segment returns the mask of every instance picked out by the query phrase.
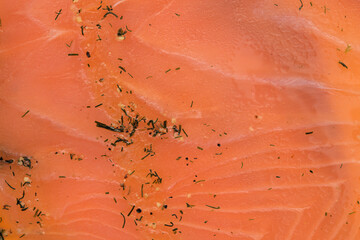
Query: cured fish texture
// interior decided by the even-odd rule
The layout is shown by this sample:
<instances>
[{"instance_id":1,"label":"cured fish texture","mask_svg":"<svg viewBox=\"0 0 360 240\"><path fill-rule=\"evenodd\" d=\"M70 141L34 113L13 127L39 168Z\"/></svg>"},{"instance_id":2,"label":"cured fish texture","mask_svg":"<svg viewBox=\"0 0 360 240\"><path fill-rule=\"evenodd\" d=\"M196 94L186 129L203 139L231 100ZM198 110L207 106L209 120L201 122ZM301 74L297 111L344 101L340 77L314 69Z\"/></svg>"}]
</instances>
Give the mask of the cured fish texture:
<instances>
[{"instance_id":1,"label":"cured fish texture","mask_svg":"<svg viewBox=\"0 0 360 240\"><path fill-rule=\"evenodd\" d=\"M82 0L64 1L26 0L0 2L0 240L143 240L191 240L228 239L253 240L360 240L360 147L360 58L360 3L356 0L299 1L295 0L146 0L94 1Z\"/></svg>"}]
</instances>

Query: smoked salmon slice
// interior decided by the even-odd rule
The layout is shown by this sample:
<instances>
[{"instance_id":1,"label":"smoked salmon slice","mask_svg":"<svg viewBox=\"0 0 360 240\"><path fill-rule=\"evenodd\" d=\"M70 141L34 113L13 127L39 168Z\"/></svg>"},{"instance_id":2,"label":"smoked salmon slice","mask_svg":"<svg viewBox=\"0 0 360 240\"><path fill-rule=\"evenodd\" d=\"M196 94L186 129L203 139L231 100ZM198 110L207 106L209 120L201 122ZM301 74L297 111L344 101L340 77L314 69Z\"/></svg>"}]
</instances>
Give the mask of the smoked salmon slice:
<instances>
[{"instance_id":1,"label":"smoked salmon slice","mask_svg":"<svg viewBox=\"0 0 360 240\"><path fill-rule=\"evenodd\" d=\"M360 161L360 100L360 58L360 3L356 0L266 0L239 1L235 0L134 0L10 1L0 0L0 209L0 240L84 240L179 239L297 240L360 240Z\"/></svg>"}]
</instances>

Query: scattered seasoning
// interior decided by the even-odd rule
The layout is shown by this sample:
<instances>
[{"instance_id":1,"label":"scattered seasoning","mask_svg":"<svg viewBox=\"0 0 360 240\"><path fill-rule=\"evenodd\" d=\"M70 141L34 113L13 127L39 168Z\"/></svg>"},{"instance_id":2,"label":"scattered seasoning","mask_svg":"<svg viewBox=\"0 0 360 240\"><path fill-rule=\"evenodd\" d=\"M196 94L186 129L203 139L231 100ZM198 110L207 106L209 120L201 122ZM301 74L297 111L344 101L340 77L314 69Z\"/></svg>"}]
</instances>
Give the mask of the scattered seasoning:
<instances>
[{"instance_id":1,"label":"scattered seasoning","mask_svg":"<svg viewBox=\"0 0 360 240\"><path fill-rule=\"evenodd\" d=\"M99 107L103 105L103 103L101 103L97 105L96 104L95 108Z\"/></svg>"},{"instance_id":2,"label":"scattered seasoning","mask_svg":"<svg viewBox=\"0 0 360 240\"><path fill-rule=\"evenodd\" d=\"M300 0L301 6L299 8L299 12L303 7L304 6L302 0Z\"/></svg>"},{"instance_id":3,"label":"scattered seasoning","mask_svg":"<svg viewBox=\"0 0 360 240\"><path fill-rule=\"evenodd\" d=\"M280 176L276 176L276 178L280 178Z\"/></svg>"},{"instance_id":4,"label":"scattered seasoning","mask_svg":"<svg viewBox=\"0 0 360 240\"><path fill-rule=\"evenodd\" d=\"M191 101L190 109L191 107L192 109L193 103L193 101Z\"/></svg>"},{"instance_id":5,"label":"scattered seasoning","mask_svg":"<svg viewBox=\"0 0 360 240\"><path fill-rule=\"evenodd\" d=\"M18 205L19 205L21 210L21 211L25 211L29 208L21 201L23 199L25 195L25 191L23 191L22 197L18 198L16 198L17 203L15 204ZM40 216L41 212L40 214L37 216Z\"/></svg>"},{"instance_id":6,"label":"scattered seasoning","mask_svg":"<svg viewBox=\"0 0 360 240\"><path fill-rule=\"evenodd\" d=\"M181 14L175 13L175 15L179 17L180 15Z\"/></svg>"},{"instance_id":7,"label":"scattered seasoning","mask_svg":"<svg viewBox=\"0 0 360 240\"><path fill-rule=\"evenodd\" d=\"M137 208L136 211L137 213L141 213L143 211L139 208Z\"/></svg>"},{"instance_id":8,"label":"scattered seasoning","mask_svg":"<svg viewBox=\"0 0 360 240\"><path fill-rule=\"evenodd\" d=\"M327 214L329 213L325 212L325 216L329 215Z\"/></svg>"},{"instance_id":9,"label":"scattered seasoning","mask_svg":"<svg viewBox=\"0 0 360 240\"><path fill-rule=\"evenodd\" d=\"M16 189L9 184L6 180L4 180L5 182L11 189L16 190Z\"/></svg>"},{"instance_id":10,"label":"scattered seasoning","mask_svg":"<svg viewBox=\"0 0 360 240\"><path fill-rule=\"evenodd\" d=\"M343 163L341 163L340 168L344 167L343 166Z\"/></svg>"},{"instance_id":11,"label":"scattered seasoning","mask_svg":"<svg viewBox=\"0 0 360 240\"><path fill-rule=\"evenodd\" d=\"M169 227L173 227L174 226L173 222L170 222L170 224L164 224L164 226Z\"/></svg>"},{"instance_id":12,"label":"scattered seasoning","mask_svg":"<svg viewBox=\"0 0 360 240\"><path fill-rule=\"evenodd\" d=\"M350 212L349 215L351 215L357 212L354 211L352 212Z\"/></svg>"},{"instance_id":13,"label":"scattered seasoning","mask_svg":"<svg viewBox=\"0 0 360 240\"><path fill-rule=\"evenodd\" d=\"M153 177L157 178L153 181L153 184L158 184L162 183L162 179L155 170L153 173L152 169L150 169L148 174L145 176L148 177L148 175L151 179Z\"/></svg>"},{"instance_id":14,"label":"scattered seasoning","mask_svg":"<svg viewBox=\"0 0 360 240\"><path fill-rule=\"evenodd\" d=\"M121 93L122 91L121 87L117 84L117 88L118 88Z\"/></svg>"},{"instance_id":15,"label":"scattered seasoning","mask_svg":"<svg viewBox=\"0 0 360 240\"><path fill-rule=\"evenodd\" d=\"M125 31L121 28L119 28L117 34L117 35L120 39L122 36L124 40L125 37L123 36L127 33L126 29Z\"/></svg>"},{"instance_id":16,"label":"scattered seasoning","mask_svg":"<svg viewBox=\"0 0 360 240\"><path fill-rule=\"evenodd\" d=\"M28 157L24 156L22 157L20 157L18 161L18 165L21 165L30 169L32 168L31 163L31 161Z\"/></svg>"},{"instance_id":17,"label":"scattered seasoning","mask_svg":"<svg viewBox=\"0 0 360 240\"><path fill-rule=\"evenodd\" d=\"M18 238L21 238L25 236L25 234L23 234Z\"/></svg>"},{"instance_id":18,"label":"scattered seasoning","mask_svg":"<svg viewBox=\"0 0 360 240\"><path fill-rule=\"evenodd\" d=\"M85 26L82 25L80 28L81 28L81 33L84 37L84 32Z\"/></svg>"},{"instance_id":19,"label":"scattered seasoning","mask_svg":"<svg viewBox=\"0 0 360 240\"><path fill-rule=\"evenodd\" d=\"M309 132L304 133L307 135L313 134L313 131L311 131Z\"/></svg>"},{"instance_id":20,"label":"scattered seasoning","mask_svg":"<svg viewBox=\"0 0 360 240\"><path fill-rule=\"evenodd\" d=\"M62 10L61 8L58 12L54 12L56 13L55 22L57 20L59 16L62 12Z\"/></svg>"},{"instance_id":21,"label":"scattered seasoning","mask_svg":"<svg viewBox=\"0 0 360 240\"><path fill-rule=\"evenodd\" d=\"M117 202L117 201L115 197L113 199L116 204Z\"/></svg>"},{"instance_id":22,"label":"scattered seasoning","mask_svg":"<svg viewBox=\"0 0 360 240\"><path fill-rule=\"evenodd\" d=\"M36 217L40 217L38 216L42 215L42 211L39 211L39 209L37 209L36 208L35 206L33 210L35 210L35 208L36 210L33 217L35 218Z\"/></svg>"},{"instance_id":23,"label":"scattered seasoning","mask_svg":"<svg viewBox=\"0 0 360 240\"><path fill-rule=\"evenodd\" d=\"M96 127L103 128L111 131L118 132L124 132L124 129L120 128L120 129L112 127L113 126L109 126L103 123L96 121L95 120L96 126Z\"/></svg>"},{"instance_id":24,"label":"scattered seasoning","mask_svg":"<svg viewBox=\"0 0 360 240\"><path fill-rule=\"evenodd\" d=\"M59 176L59 178L66 178L66 176Z\"/></svg>"},{"instance_id":25,"label":"scattered seasoning","mask_svg":"<svg viewBox=\"0 0 360 240\"><path fill-rule=\"evenodd\" d=\"M31 110L27 110L21 117L22 118L24 118L30 111Z\"/></svg>"},{"instance_id":26,"label":"scattered seasoning","mask_svg":"<svg viewBox=\"0 0 360 240\"><path fill-rule=\"evenodd\" d=\"M344 63L340 61L337 62L345 68L348 69L348 66Z\"/></svg>"},{"instance_id":27,"label":"scattered seasoning","mask_svg":"<svg viewBox=\"0 0 360 240\"><path fill-rule=\"evenodd\" d=\"M128 141L127 139L121 138L118 137L116 141L111 145L116 146L116 143L120 142L124 142L126 145L130 145L134 143L133 142L132 140Z\"/></svg>"},{"instance_id":28,"label":"scattered seasoning","mask_svg":"<svg viewBox=\"0 0 360 240\"><path fill-rule=\"evenodd\" d=\"M135 207L135 205L133 205L131 209L127 215L128 216L130 216Z\"/></svg>"},{"instance_id":29,"label":"scattered seasoning","mask_svg":"<svg viewBox=\"0 0 360 240\"><path fill-rule=\"evenodd\" d=\"M14 160L10 159L6 160L4 160L5 162L10 164L14 162ZM0 157L0 161L3 161L3 159L4 158Z\"/></svg>"},{"instance_id":30,"label":"scattered seasoning","mask_svg":"<svg viewBox=\"0 0 360 240\"><path fill-rule=\"evenodd\" d=\"M149 156L151 154L149 153L147 154L140 159L143 160Z\"/></svg>"},{"instance_id":31,"label":"scattered seasoning","mask_svg":"<svg viewBox=\"0 0 360 240\"><path fill-rule=\"evenodd\" d=\"M120 66L119 67L122 71L126 72L126 69L124 67Z\"/></svg>"},{"instance_id":32,"label":"scattered seasoning","mask_svg":"<svg viewBox=\"0 0 360 240\"><path fill-rule=\"evenodd\" d=\"M144 184L142 184L141 187L141 195L142 199L144 194L143 193L143 188Z\"/></svg>"},{"instance_id":33,"label":"scattered seasoning","mask_svg":"<svg viewBox=\"0 0 360 240\"><path fill-rule=\"evenodd\" d=\"M167 73L172 70L170 69L169 69L164 72Z\"/></svg>"},{"instance_id":34,"label":"scattered seasoning","mask_svg":"<svg viewBox=\"0 0 360 240\"><path fill-rule=\"evenodd\" d=\"M204 149L202 148L198 146L197 145L197 149L202 150Z\"/></svg>"},{"instance_id":35,"label":"scattered seasoning","mask_svg":"<svg viewBox=\"0 0 360 240\"><path fill-rule=\"evenodd\" d=\"M4 207L1 209L6 210L10 210L8 209L12 206L6 204L2 206Z\"/></svg>"},{"instance_id":36,"label":"scattered seasoning","mask_svg":"<svg viewBox=\"0 0 360 240\"><path fill-rule=\"evenodd\" d=\"M251 218L251 219L248 220L251 221L256 220L254 219Z\"/></svg>"},{"instance_id":37,"label":"scattered seasoning","mask_svg":"<svg viewBox=\"0 0 360 240\"><path fill-rule=\"evenodd\" d=\"M73 40L69 43L71 44L67 44L66 42L66 46L70 48L72 44Z\"/></svg>"},{"instance_id":38,"label":"scattered seasoning","mask_svg":"<svg viewBox=\"0 0 360 240\"><path fill-rule=\"evenodd\" d=\"M243 162L241 162L241 168L243 168Z\"/></svg>"},{"instance_id":39,"label":"scattered seasoning","mask_svg":"<svg viewBox=\"0 0 360 240\"><path fill-rule=\"evenodd\" d=\"M192 208L196 206L194 205L192 205L188 203L186 203L186 205L188 208Z\"/></svg>"},{"instance_id":40,"label":"scattered seasoning","mask_svg":"<svg viewBox=\"0 0 360 240\"><path fill-rule=\"evenodd\" d=\"M100 36L98 35L97 34L98 38L97 37L96 41L101 41L102 40Z\"/></svg>"},{"instance_id":41,"label":"scattered seasoning","mask_svg":"<svg viewBox=\"0 0 360 240\"><path fill-rule=\"evenodd\" d=\"M89 51L87 51L86 54L86 55L89 59L91 56Z\"/></svg>"},{"instance_id":42,"label":"scattered seasoning","mask_svg":"<svg viewBox=\"0 0 360 240\"><path fill-rule=\"evenodd\" d=\"M79 56L79 54L77 53L69 53L68 56Z\"/></svg>"},{"instance_id":43,"label":"scattered seasoning","mask_svg":"<svg viewBox=\"0 0 360 240\"><path fill-rule=\"evenodd\" d=\"M313 170L309 170L309 172L313 174Z\"/></svg>"},{"instance_id":44,"label":"scattered seasoning","mask_svg":"<svg viewBox=\"0 0 360 240\"><path fill-rule=\"evenodd\" d=\"M123 219L123 223L122 228L126 227L125 226L126 220L124 215L121 211L120 214L122 215Z\"/></svg>"},{"instance_id":45,"label":"scattered seasoning","mask_svg":"<svg viewBox=\"0 0 360 240\"><path fill-rule=\"evenodd\" d=\"M105 19L107 16L108 15L110 14L116 17L117 18L119 17L114 13L111 11L113 10L112 6L105 6L107 7L103 10L107 10L107 11L103 17L102 19Z\"/></svg>"},{"instance_id":46,"label":"scattered seasoning","mask_svg":"<svg viewBox=\"0 0 360 240\"><path fill-rule=\"evenodd\" d=\"M202 182L205 182L205 180L197 180L199 181L195 181L195 184Z\"/></svg>"},{"instance_id":47,"label":"scattered seasoning","mask_svg":"<svg viewBox=\"0 0 360 240\"><path fill-rule=\"evenodd\" d=\"M129 29L127 25L125 26L127 27L125 27L128 32L132 32L133 31Z\"/></svg>"},{"instance_id":48,"label":"scattered seasoning","mask_svg":"<svg viewBox=\"0 0 360 240\"><path fill-rule=\"evenodd\" d=\"M220 206L214 207L215 206L205 205L206 206L210 208L216 209L220 209Z\"/></svg>"}]
</instances>

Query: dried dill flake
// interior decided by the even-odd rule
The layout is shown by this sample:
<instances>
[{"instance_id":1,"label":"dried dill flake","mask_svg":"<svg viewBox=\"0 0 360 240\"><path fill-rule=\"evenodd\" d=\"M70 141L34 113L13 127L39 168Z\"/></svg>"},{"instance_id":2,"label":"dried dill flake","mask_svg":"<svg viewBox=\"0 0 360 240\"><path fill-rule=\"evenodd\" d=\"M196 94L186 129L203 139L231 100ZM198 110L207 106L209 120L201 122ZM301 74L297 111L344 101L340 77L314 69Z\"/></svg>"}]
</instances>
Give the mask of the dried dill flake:
<instances>
[{"instance_id":1,"label":"dried dill flake","mask_svg":"<svg viewBox=\"0 0 360 240\"><path fill-rule=\"evenodd\" d=\"M340 61L337 62L343 67L347 69L348 69L348 66L344 63Z\"/></svg>"},{"instance_id":2,"label":"dried dill flake","mask_svg":"<svg viewBox=\"0 0 360 240\"><path fill-rule=\"evenodd\" d=\"M28 157L24 156L25 157L20 157L18 160L18 165L20 165L28 168L31 169L32 167L31 161Z\"/></svg>"},{"instance_id":3,"label":"dried dill flake","mask_svg":"<svg viewBox=\"0 0 360 240\"><path fill-rule=\"evenodd\" d=\"M3 162L10 164L11 164L15 161L12 159L5 159L5 161L3 157L0 157L0 163Z\"/></svg>"},{"instance_id":4,"label":"dried dill flake","mask_svg":"<svg viewBox=\"0 0 360 240\"><path fill-rule=\"evenodd\" d=\"M121 28L119 28L117 34L117 38L120 40L124 40L125 38L125 34L127 33L126 29L125 31Z\"/></svg>"},{"instance_id":5,"label":"dried dill flake","mask_svg":"<svg viewBox=\"0 0 360 240\"><path fill-rule=\"evenodd\" d=\"M61 9L57 12L54 13L56 14L55 21L56 21L62 12L62 9Z\"/></svg>"}]
</instances>

